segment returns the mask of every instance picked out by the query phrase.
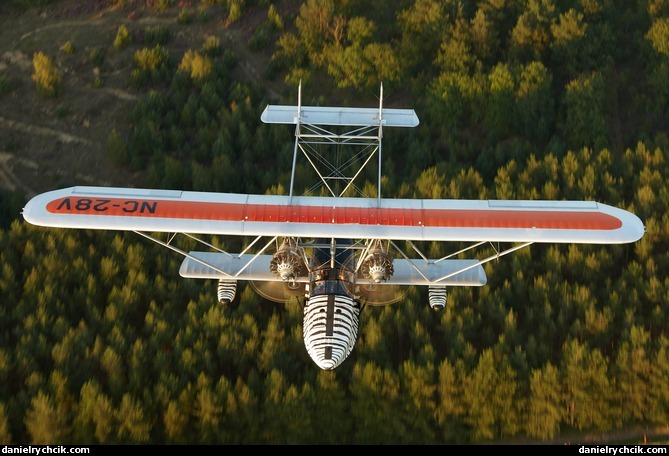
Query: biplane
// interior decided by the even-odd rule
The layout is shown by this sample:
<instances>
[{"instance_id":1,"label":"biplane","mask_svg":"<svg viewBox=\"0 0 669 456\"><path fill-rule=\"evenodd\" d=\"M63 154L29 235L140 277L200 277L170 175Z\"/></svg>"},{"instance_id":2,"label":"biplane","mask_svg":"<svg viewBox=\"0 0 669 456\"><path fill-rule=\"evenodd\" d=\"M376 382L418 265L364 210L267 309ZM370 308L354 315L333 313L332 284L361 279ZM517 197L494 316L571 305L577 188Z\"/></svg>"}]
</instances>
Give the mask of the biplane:
<instances>
[{"instance_id":1,"label":"biplane","mask_svg":"<svg viewBox=\"0 0 669 456\"><path fill-rule=\"evenodd\" d=\"M400 300L408 286L427 286L429 306L436 310L445 308L448 287L486 285L487 279L483 264L536 243L618 244L635 242L645 234L641 219L627 211L594 201L403 199L381 197L382 140L384 128L414 128L420 123L414 109L384 109L382 85L378 108L302 106L300 88L296 106L268 105L260 116L264 123L295 125L295 141L288 195L237 194L155 189L78 186L46 192L29 200L22 215L31 224L48 227L132 231L183 256L179 274L185 278L218 280L218 302L227 303L234 301L239 281L248 281L261 296L276 302L298 301L303 306L303 338L308 355L323 370L333 370L349 356L357 340L360 314L365 305L383 306ZM297 195L295 180L297 159L303 160L317 184ZM435 242L447 242L455 246L445 257L429 258L423 246ZM211 240L213 236L236 236L241 238L239 253L230 253ZM364 195L358 186L364 171L378 179L376 196ZM493 255L474 255L475 249L484 244L494 246ZM199 247L195 250L180 248L178 239L185 239Z\"/></svg>"}]
</instances>

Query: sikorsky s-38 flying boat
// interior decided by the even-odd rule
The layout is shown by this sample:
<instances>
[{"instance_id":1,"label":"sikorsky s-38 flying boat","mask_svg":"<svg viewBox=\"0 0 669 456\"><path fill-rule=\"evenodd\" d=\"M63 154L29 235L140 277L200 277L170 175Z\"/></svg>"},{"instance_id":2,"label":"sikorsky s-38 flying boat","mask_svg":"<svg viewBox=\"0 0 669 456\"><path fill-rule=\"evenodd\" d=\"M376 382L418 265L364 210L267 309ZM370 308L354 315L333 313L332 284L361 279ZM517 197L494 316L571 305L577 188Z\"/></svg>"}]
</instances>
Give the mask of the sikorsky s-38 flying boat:
<instances>
[{"instance_id":1,"label":"sikorsky s-38 flying boat","mask_svg":"<svg viewBox=\"0 0 669 456\"><path fill-rule=\"evenodd\" d=\"M340 365L351 353L357 340L360 311L366 305L386 305L400 300L408 286L428 286L428 303L435 311L445 307L447 287L486 285L487 279L482 264L536 243L618 244L635 242L644 235L644 225L633 213L593 201L402 199L381 198L381 170L383 129L391 127L415 127L420 123L414 109L384 109L382 85L378 108L302 106L300 89L297 106L268 105L260 117L264 123L295 125L295 139L289 195L233 194L170 190L76 186L40 194L29 200L22 213L27 222L49 227L133 231L184 256L179 272L182 277L218 280L218 301L229 304L235 297L238 281L249 281L259 294L276 303L296 299L303 305L303 337L307 353L320 368L328 371ZM318 183L305 194L295 195L296 161L304 158ZM377 197L364 197L357 185L365 168L373 170L374 157L378 167ZM241 236L246 242L240 253L228 253L205 237L214 235ZM429 258L420 248L423 242L452 242L455 250L442 258ZM490 242L496 254L477 259L473 249ZM177 245L184 238L198 241L202 251L185 251ZM313 196L317 190L326 196Z\"/></svg>"}]
</instances>

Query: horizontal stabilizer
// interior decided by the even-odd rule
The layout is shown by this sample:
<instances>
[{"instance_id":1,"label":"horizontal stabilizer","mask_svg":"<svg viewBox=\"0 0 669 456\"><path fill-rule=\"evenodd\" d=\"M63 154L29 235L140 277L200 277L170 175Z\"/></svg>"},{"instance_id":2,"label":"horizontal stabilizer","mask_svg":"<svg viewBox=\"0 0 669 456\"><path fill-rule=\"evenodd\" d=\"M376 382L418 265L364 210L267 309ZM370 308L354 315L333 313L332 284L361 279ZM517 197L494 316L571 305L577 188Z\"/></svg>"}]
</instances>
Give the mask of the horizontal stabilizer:
<instances>
[{"instance_id":1,"label":"horizontal stabilizer","mask_svg":"<svg viewBox=\"0 0 669 456\"><path fill-rule=\"evenodd\" d=\"M379 117L379 109L373 108L350 108L303 106L298 109L299 106L267 105L260 118L264 123L283 124L297 124L299 115L299 122L314 125L347 126L370 126L381 125L385 127L415 127L419 124L419 120L414 110L410 109L382 109Z\"/></svg>"},{"instance_id":2,"label":"horizontal stabilizer","mask_svg":"<svg viewBox=\"0 0 669 456\"><path fill-rule=\"evenodd\" d=\"M198 252L192 251L184 260L180 268L180 276L187 278L216 279L224 278L242 280L265 281L281 281L271 273L270 268L271 255L258 255L246 254L239 256L216 252ZM433 285L437 284L448 286L481 286L486 284L487 278L482 266L475 260L445 260L433 263L429 263L421 259L412 260L400 259L393 260L394 274L387 283L397 285ZM359 277L356 283L363 284L370 283L366 279ZM303 276L296 282L307 282L307 277Z\"/></svg>"}]
</instances>

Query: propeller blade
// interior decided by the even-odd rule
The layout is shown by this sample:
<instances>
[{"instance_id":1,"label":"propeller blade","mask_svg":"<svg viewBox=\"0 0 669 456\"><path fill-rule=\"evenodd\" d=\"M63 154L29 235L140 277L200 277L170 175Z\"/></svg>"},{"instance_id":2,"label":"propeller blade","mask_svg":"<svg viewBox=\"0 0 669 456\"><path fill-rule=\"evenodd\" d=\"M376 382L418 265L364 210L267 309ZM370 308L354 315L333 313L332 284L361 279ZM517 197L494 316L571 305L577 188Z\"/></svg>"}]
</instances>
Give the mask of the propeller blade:
<instances>
[{"instance_id":1,"label":"propeller blade","mask_svg":"<svg viewBox=\"0 0 669 456\"><path fill-rule=\"evenodd\" d=\"M405 286L388 284L360 284L359 287L358 292L363 301L365 301L367 305L376 306L383 306L392 304L401 300L409 293L409 286Z\"/></svg>"},{"instance_id":2,"label":"propeller blade","mask_svg":"<svg viewBox=\"0 0 669 456\"><path fill-rule=\"evenodd\" d=\"M296 297L303 296L305 292L305 283L295 283L294 289L289 283L280 281L250 281L250 284L257 294L268 300L279 303L285 303Z\"/></svg>"}]
</instances>

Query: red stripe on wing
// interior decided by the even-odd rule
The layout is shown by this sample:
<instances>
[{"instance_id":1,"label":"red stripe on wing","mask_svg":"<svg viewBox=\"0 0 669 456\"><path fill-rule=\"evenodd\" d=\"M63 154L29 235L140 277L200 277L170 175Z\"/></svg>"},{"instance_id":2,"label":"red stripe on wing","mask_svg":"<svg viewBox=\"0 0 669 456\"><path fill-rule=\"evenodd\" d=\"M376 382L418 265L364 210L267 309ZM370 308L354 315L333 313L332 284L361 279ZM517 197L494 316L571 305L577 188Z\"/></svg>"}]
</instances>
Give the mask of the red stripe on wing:
<instances>
[{"instance_id":1,"label":"red stripe on wing","mask_svg":"<svg viewBox=\"0 0 669 456\"><path fill-rule=\"evenodd\" d=\"M608 214L591 211L558 211L546 209L536 210L492 210L391 208L304 206L246 204L125 198L91 198L70 196L50 201L46 207L47 211L55 214L127 216L223 221L280 222L326 224L344 224L473 228L489 228L599 230L615 230L622 226L622 220Z\"/></svg>"}]
</instances>

